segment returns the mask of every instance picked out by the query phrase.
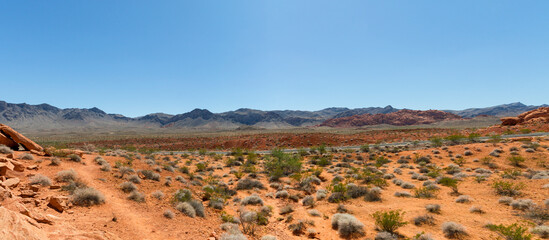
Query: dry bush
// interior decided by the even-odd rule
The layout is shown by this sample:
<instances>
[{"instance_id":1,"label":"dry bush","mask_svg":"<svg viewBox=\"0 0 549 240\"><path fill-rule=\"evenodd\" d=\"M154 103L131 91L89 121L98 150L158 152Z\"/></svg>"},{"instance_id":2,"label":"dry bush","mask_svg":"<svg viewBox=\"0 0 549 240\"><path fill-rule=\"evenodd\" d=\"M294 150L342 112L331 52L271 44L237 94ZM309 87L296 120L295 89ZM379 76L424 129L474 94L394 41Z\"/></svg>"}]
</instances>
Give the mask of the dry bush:
<instances>
[{"instance_id":1,"label":"dry bush","mask_svg":"<svg viewBox=\"0 0 549 240\"><path fill-rule=\"evenodd\" d=\"M38 184L42 186L50 186L51 184L51 179L46 176L39 174L37 174L33 176L28 180L30 180L30 184Z\"/></svg>"},{"instance_id":2,"label":"dry bush","mask_svg":"<svg viewBox=\"0 0 549 240\"><path fill-rule=\"evenodd\" d=\"M128 199L133 201L140 202L145 202L145 194L141 193L136 190L134 190L128 195Z\"/></svg>"},{"instance_id":3,"label":"dry bush","mask_svg":"<svg viewBox=\"0 0 549 240\"><path fill-rule=\"evenodd\" d=\"M99 205L104 203L105 199L102 193L92 188L88 187L86 188L80 188L76 189L72 195L72 201L74 205L81 206L86 206Z\"/></svg>"},{"instance_id":4,"label":"dry bush","mask_svg":"<svg viewBox=\"0 0 549 240\"><path fill-rule=\"evenodd\" d=\"M72 169L68 169L70 170L63 170L58 172L55 179L59 182L67 182L76 181L78 177L77 178L77 173Z\"/></svg>"},{"instance_id":5,"label":"dry bush","mask_svg":"<svg viewBox=\"0 0 549 240\"><path fill-rule=\"evenodd\" d=\"M331 224L333 229L337 229L340 236L344 238L358 236L363 236L365 233L364 228L364 224L357 219L353 216L349 214L337 213L332 216Z\"/></svg>"},{"instance_id":6,"label":"dry bush","mask_svg":"<svg viewBox=\"0 0 549 240\"><path fill-rule=\"evenodd\" d=\"M464 237L468 235L468 234L465 227L460 224L453 222L446 222L442 224L442 230L444 234L447 238L455 239L459 239Z\"/></svg>"}]
</instances>

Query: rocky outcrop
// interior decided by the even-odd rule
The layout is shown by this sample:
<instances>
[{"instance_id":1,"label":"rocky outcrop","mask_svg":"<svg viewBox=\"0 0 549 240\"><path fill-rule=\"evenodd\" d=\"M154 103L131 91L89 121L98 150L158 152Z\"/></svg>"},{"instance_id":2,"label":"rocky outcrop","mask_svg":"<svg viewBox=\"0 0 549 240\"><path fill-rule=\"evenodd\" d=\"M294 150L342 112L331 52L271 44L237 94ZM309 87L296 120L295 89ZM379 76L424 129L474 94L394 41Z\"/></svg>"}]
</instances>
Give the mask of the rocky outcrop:
<instances>
[{"instance_id":1,"label":"rocky outcrop","mask_svg":"<svg viewBox=\"0 0 549 240\"><path fill-rule=\"evenodd\" d=\"M501 118L502 124L500 125L505 126L512 126L520 124L525 124L537 122L545 123L549 123L549 107L542 107L537 109L522 113L516 117L511 117Z\"/></svg>"},{"instance_id":2,"label":"rocky outcrop","mask_svg":"<svg viewBox=\"0 0 549 240\"><path fill-rule=\"evenodd\" d=\"M0 207L0 222L3 222L0 225L0 239L23 240L37 240L48 239L47 235L39 227L35 219L33 219L20 213L15 212L5 208L6 207Z\"/></svg>"},{"instance_id":3,"label":"rocky outcrop","mask_svg":"<svg viewBox=\"0 0 549 240\"><path fill-rule=\"evenodd\" d=\"M0 124L0 135L1 133L0 139L5 139L1 141L6 141L6 138L12 141L15 145L19 144L23 146L26 150L32 151L32 150L40 152L44 151L42 147L26 137L16 131L10 127L6 125L2 124ZM10 143L9 144L3 144L14 148L14 144Z\"/></svg>"},{"instance_id":4,"label":"rocky outcrop","mask_svg":"<svg viewBox=\"0 0 549 240\"><path fill-rule=\"evenodd\" d=\"M461 117L454 114L436 110L421 111L417 110L409 110L405 109L400 111L384 114L365 114L333 119L328 120L321 124L321 126L337 127L357 127L369 125L373 125L386 124L400 126L423 124L429 124L446 120L454 120L461 119Z\"/></svg>"}]
</instances>

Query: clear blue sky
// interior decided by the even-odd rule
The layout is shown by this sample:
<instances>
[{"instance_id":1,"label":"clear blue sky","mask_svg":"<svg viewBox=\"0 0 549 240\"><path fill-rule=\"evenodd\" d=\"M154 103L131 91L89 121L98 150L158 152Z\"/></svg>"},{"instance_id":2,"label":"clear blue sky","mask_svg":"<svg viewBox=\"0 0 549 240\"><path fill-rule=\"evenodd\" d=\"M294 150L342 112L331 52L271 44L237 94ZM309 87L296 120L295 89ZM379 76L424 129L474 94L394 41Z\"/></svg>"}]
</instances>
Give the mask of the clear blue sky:
<instances>
[{"instance_id":1,"label":"clear blue sky","mask_svg":"<svg viewBox=\"0 0 549 240\"><path fill-rule=\"evenodd\" d=\"M244 107L267 110L280 109L316 110L332 106L360 107L393 105L400 108L423 109L457 109L488 106L519 101L534 105L549 103L549 1L434 1L369 1L271 0L226 1L222 0L170 1L49 1L5 1L0 4L0 100L17 103L47 103L60 107L99 107L107 112L136 116L153 112L182 113L197 108L207 108L215 113Z\"/></svg>"}]
</instances>

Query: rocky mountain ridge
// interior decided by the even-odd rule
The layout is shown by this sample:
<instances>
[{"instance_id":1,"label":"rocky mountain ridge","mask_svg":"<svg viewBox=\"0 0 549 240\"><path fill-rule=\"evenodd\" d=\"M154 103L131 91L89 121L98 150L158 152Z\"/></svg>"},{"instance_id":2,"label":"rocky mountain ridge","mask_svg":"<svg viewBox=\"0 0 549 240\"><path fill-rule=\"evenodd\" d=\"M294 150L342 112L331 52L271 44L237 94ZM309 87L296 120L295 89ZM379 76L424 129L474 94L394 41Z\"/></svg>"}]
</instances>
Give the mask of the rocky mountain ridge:
<instances>
[{"instance_id":1,"label":"rocky mountain ridge","mask_svg":"<svg viewBox=\"0 0 549 240\"><path fill-rule=\"evenodd\" d=\"M178 128L201 129L236 129L249 126L268 129L315 126L331 120L368 114L390 114L401 110L391 106L360 108L351 109L338 107L328 108L316 111L282 110L265 111L245 108L219 113L213 113L206 109L195 109L186 113L173 115L162 113L155 113L133 118L117 114L109 114L98 108L71 108L63 109L47 104L32 105L24 103L16 104L0 101L0 123L7 124L15 128L29 130L80 129L121 129L144 128ZM537 106L528 106L521 103L512 103L486 108L478 108L462 110L445 110L444 112L452 113L466 118L482 115L491 115L500 117L509 116L515 116L521 113L537 108Z\"/></svg>"}]
</instances>

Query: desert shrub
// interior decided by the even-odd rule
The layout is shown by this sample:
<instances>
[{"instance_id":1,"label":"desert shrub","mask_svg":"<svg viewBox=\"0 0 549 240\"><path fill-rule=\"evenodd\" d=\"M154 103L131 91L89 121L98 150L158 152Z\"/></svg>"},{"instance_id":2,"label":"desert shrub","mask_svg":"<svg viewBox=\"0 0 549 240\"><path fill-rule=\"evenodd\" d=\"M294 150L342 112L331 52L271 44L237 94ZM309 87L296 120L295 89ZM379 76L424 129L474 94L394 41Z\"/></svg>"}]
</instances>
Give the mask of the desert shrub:
<instances>
[{"instance_id":1,"label":"desert shrub","mask_svg":"<svg viewBox=\"0 0 549 240\"><path fill-rule=\"evenodd\" d=\"M292 224L291 223L288 227L291 232L295 235L299 235L303 234L306 227L304 221L300 220L296 223Z\"/></svg>"},{"instance_id":2,"label":"desert shrub","mask_svg":"<svg viewBox=\"0 0 549 240\"><path fill-rule=\"evenodd\" d=\"M413 221L414 225L419 226L427 224L428 225L434 225L434 217L430 215L422 215L414 218Z\"/></svg>"},{"instance_id":3,"label":"desert shrub","mask_svg":"<svg viewBox=\"0 0 549 240\"><path fill-rule=\"evenodd\" d=\"M486 212L479 206L473 206L468 210L472 213L477 213L482 214Z\"/></svg>"},{"instance_id":4,"label":"desert shrub","mask_svg":"<svg viewBox=\"0 0 549 240\"><path fill-rule=\"evenodd\" d=\"M317 201L322 200L325 198L326 198L326 190L322 189L318 189L320 190L317 190L316 195L316 199Z\"/></svg>"},{"instance_id":5,"label":"desert shrub","mask_svg":"<svg viewBox=\"0 0 549 240\"><path fill-rule=\"evenodd\" d=\"M305 196L302 201L303 206L306 206L311 207L315 205L315 201L313 196L307 195L309 196Z\"/></svg>"},{"instance_id":6,"label":"desert shrub","mask_svg":"<svg viewBox=\"0 0 549 240\"><path fill-rule=\"evenodd\" d=\"M346 193L348 197L352 198L356 198L361 197L367 194L368 190L367 188L363 186L359 186L351 183L352 184L347 184L347 189Z\"/></svg>"},{"instance_id":7,"label":"desert shrub","mask_svg":"<svg viewBox=\"0 0 549 240\"><path fill-rule=\"evenodd\" d=\"M162 191L158 190L154 192L150 195L153 197L159 200L163 199L164 197L164 193Z\"/></svg>"},{"instance_id":8,"label":"desert shrub","mask_svg":"<svg viewBox=\"0 0 549 240\"><path fill-rule=\"evenodd\" d=\"M364 198L364 200L370 202L381 201L381 188L377 187L372 187L374 188L369 189Z\"/></svg>"},{"instance_id":9,"label":"desert shrub","mask_svg":"<svg viewBox=\"0 0 549 240\"><path fill-rule=\"evenodd\" d=\"M437 189L427 188L429 187L420 187L415 189L414 190L414 197L419 198L424 198L426 199L435 198L438 191Z\"/></svg>"},{"instance_id":10,"label":"desert shrub","mask_svg":"<svg viewBox=\"0 0 549 240\"><path fill-rule=\"evenodd\" d=\"M455 202L458 203L467 203L471 202L471 198L467 195L462 195L458 196L458 198L456 198Z\"/></svg>"},{"instance_id":11,"label":"desert shrub","mask_svg":"<svg viewBox=\"0 0 549 240\"><path fill-rule=\"evenodd\" d=\"M208 206L215 209L222 210L224 206L224 201L221 199L211 199L208 204Z\"/></svg>"},{"instance_id":12,"label":"desert shrub","mask_svg":"<svg viewBox=\"0 0 549 240\"><path fill-rule=\"evenodd\" d=\"M441 206L438 204L429 204L425 206L426 210L429 212L439 214L440 212Z\"/></svg>"},{"instance_id":13,"label":"desert shrub","mask_svg":"<svg viewBox=\"0 0 549 240\"><path fill-rule=\"evenodd\" d=\"M288 198L289 196L289 194L286 190L283 190L276 192L275 195L276 198Z\"/></svg>"},{"instance_id":14,"label":"desert shrub","mask_svg":"<svg viewBox=\"0 0 549 240\"><path fill-rule=\"evenodd\" d=\"M453 193L458 194L459 192L458 186L459 184L459 180L452 178L448 177L444 177L439 180L439 184L450 188L452 189Z\"/></svg>"},{"instance_id":15,"label":"desert shrub","mask_svg":"<svg viewBox=\"0 0 549 240\"><path fill-rule=\"evenodd\" d=\"M178 202L186 202L192 199L192 194L190 190L186 189L179 189L174 195L172 201L177 203Z\"/></svg>"},{"instance_id":16,"label":"desert shrub","mask_svg":"<svg viewBox=\"0 0 549 240\"><path fill-rule=\"evenodd\" d=\"M535 204L531 199L516 199L518 200L513 200L510 205L513 209L520 210L525 210L529 208Z\"/></svg>"},{"instance_id":17,"label":"desert shrub","mask_svg":"<svg viewBox=\"0 0 549 240\"><path fill-rule=\"evenodd\" d=\"M264 168L266 172L268 172L269 176L273 179L277 179L281 177L291 175L289 174L300 172L302 167L301 156L294 154L288 154L279 149L275 149L271 151L271 155L265 159Z\"/></svg>"},{"instance_id":18,"label":"desert shrub","mask_svg":"<svg viewBox=\"0 0 549 240\"><path fill-rule=\"evenodd\" d=\"M205 210L203 205L201 201L195 200L194 199L187 202L194 208L196 215L196 216L203 217L205 217Z\"/></svg>"},{"instance_id":19,"label":"desert shrub","mask_svg":"<svg viewBox=\"0 0 549 240\"><path fill-rule=\"evenodd\" d=\"M434 239L431 235L427 233L422 232L420 233L419 233L412 237L412 240L434 240Z\"/></svg>"},{"instance_id":20,"label":"desert shrub","mask_svg":"<svg viewBox=\"0 0 549 240\"><path fill-rule=\"evenodd\" d=\"M495 181L492 185L495 191L498 195L511 196L517 196L521 195L521 190L525 188L525 187L524 183L515 183L507 181L499 180L500 181Z\"/></svg>"},{"instance_id":21,"label":"desert shrub","mask_svg":"<svg viewBox=\"0 0 549 240\"><path fill-rule=\"evenodd\" d=\"M104 162L106 163L101 164L100 170L103 171L108 172L112 170L111 166L108 162Z\"/></svg>"},{"instance_id":22,"label":"desert shrub","mask_svg":"<svg viewBox=\"0 0 549 240\"><path fill-rule=\"evenodd\" d=\"M143 175L145 179L147 179L155 181L160 181L160 174L157 173L150 170L144 170L140 171Z\"/></svg>"},{"instance_id":23,"label":"desert shrub","mask_svg":"<svg viewBox=\"0 0 549 240\"><path fill-rule=\"evenodd\" d=\"M337 229L339 236L345 238L357 236L362 236L365 234L364 229L364 224L362 223L353 216L349 214L337 213L332 216L331 224L333 229Z\"/></svg>"},{"instance_id":24,"label":"desert shrub","mask_svg":"<svg viewBox=\"0 0 549 240\"><path fill-rule=\"evenodd\" d=\"M328 202L332 203L336 203L341 202L347 200L348 196L347 191L347 185L340 183L334 183L336 184L332 184L328 187L331 192L332 192L330 196L328 198Z\"/></svg>"},{"instance_id":25,"label":"desert shrub","mask_svg":"<svg viewBox=\"0 0 549 240\"><path fill-rule=\"evenodd\" d=\"M515 223L508 225L498 224L500 225L488 224L486 227L491 230L496 232L507 240L528 240L532 239L532 235L528 232L528 227L524 225Z\"/></svg>"},{"instance_id":26,"label":"desert shrub","mask_svg":"<svg viewBox=\"0 0 549 240\"><path fill-rule=\"evenodd\" d=\"M291 205L287 205L283 207L279 210L279 212L282 216L283 215L290 213L294 211L294 209Z\"/></svg>"},{"instance_id":27,"label":"desert shrub","mask_svg":"<svg viewBox=\"0 0 549 240\"><path fill-rule=\"evenodd\" d=\"M457 238L457 239L462 238L468 235L468 234L465 227L460 224L453 222L446 222L442 224L442 230L445 236L452 239Z\"/></svg>"},{"instance_id":28,"label":"desert shrub","mask_svg":"<svg viewBox=\"0 0 549 240\"><path fill-rule=\"evenodd\" d=\"M123 192L127 193L137 190L137 187L131 182L125 182L121 184L120 183L120 187Z\"/></svg>"},{"instance_id":29,"label":"desert shrub","mask_svg":"<svg viewBox=\"0 0 549 240\"><path fill-rule=\"evenodd\" d=\"M5 154L9 154L13 153L13 150L5 145L1 145L0 143L0 153Z\"/></svg>"},{"instance_id":30,"label":"desert shrub","mask_svg":"<svg viewBox=\"0 0 549 240\"><path fill-rule=\"evenodd\" d=\"M74 191L72 195L72 201L74 205L81 206L86 206L99 205L104 203L105 201L103 194L92 188L88 187L86 188L79 188Z\"/></svg>"},{"instance_id":31,"label":"desert shrub","mask_svg":"<svg viewBox=\"0 0 549 240\"><path fill-rule=\"evenodd\" d=\"M141 178L137 175L133 174L135 175L131 175L127 177L127 180L133 183L137 184L141 183Z\"/></svg>"},{"instance_id":32,"label":"desert shrub","mask_svg":"<svg viewBox=\"0 0 549 240\"><path fill-rule=\"evenodd\" d=\"M77 173L72 169L68 169L70 170L63 170L58 172L55 179L59 182L68 182L75 181L77 178Z\"/></svg>"},{"instance_id":33,"label":"desert shrub","mask_svg":"<svg viewBox=\"0 0 549 240\"><path fill-rule=\"evenodd\" d=\"M398 228L406 225L408 222L404 221L403 218L404 212L400 210L392 210L388 211L378 211L372 214L373 219L374 217L375 223L377 228L383 231L386 231L391 233L395 233Z\"/></svg>"},{"instance_id":34,"label":"desert shrub","mask_svg":"<svg viewBox=\"0 0 549 240\"><path fill-rule=\"evenodd\" d=\"M251 179L245 178L247 179L242 179L237 182L236 190L247 190L255 188L262 189L264 189L264 185L259 181L257 180Z\"/></svg>"},{"instance_id":35,"label":"desert shrub","mask_svg":"<svg viewBox=\"0 0 549 240\"><path fill-rule=\"evenodd\" d=\"M122 178L127 174L134 173L135 171L130 167L123 166L119 166L118 169L120 174L120 178ZM115 168L119 165L118 164L114 166L116 167Z\"/></svg>"},{"instance_id":36,"label":"desert shrub","mask_svg":"<svg viewBox=\"0 0 549 240\"><path fill-rule=\"evenodd\" d=\"M542 238L549 238L549 226L541 225L542 226L537 226L532 229L532 233L533 233L537 235Z\"/></svg>"},{"instance_id":37,"label":"desert shrub","mask_svg":"<svg viewBox=\"0 0 549 240\"><path fill-rule=\"evenodd\" d=\"M378 232L375 237L375 240L398 240L398 235L393 233L382 231L383 232Z\"/></svg>"},{"instance_id":38,"label":"desert shrub","mask_svg":"<svg viewBox=\"0 0 549 240\"><path fill-rule=\"evenodd\" d=\"M145 196L144 194L137 191L138 190L133 190L128 196L128 199L133 201L140 202L145 202Z\"/></svg>"},{"instance_id":39,"label":"desert shrub","mask_svg":"<svg viewBox=\"0 0 549 240\"><path fill-rule=\"evenodd\" d=\"M50 159L50 164L48 165L55 166L59 166L61 164L61 160L59 158L55 157L54 157Z\"/></svg>"},{"instance_id":40,"label":"desert shrub","mask_svg":"<svg viewBox=\"0 0 549 240\"><path fill-rule=\"evenodd\" d=\"M38 184L42 186L49 186L51 185L51 181L48 177L41 174L37 174L33 176L28 180L30 180L30 184Z\"/></svg>"},{"instance_id":41,"label":"desert shrub","mask_svg":"<svg viewBox=\"0 0 549 240\"><path fill-rule=\"evenodd\" d=\"M253 194L253 195L248 196L244 198L241 202L242 205L263 205L263 201L257 194Z\"/></svg>"},{"instance_id":42,"label":"desert shrub","mask_svg":"<svg viewBox=\"0 0 549 240\"><path fill-rule=\"evenodd\" d=\"M396 192L395 191L394 196L399 197L410 197L412 196L409 192L405 191L398 191L400 192Z\"/></svg>"},{"instance_id":43,"label":"desert shrub","mask_svg":"<svg viewBox=\"0 0 549 240\"><path fill-rule=\"evenodd\" d=\"M312 209L308 211L308 213L309 215L317 217L322 215L319 211L315 209Z\"/></svg>"},{"instance_id":44,"label":"desert shrub","mask_svg":"<svg viewBox=\"0 0 549 240\"><path fill-rule=\"evenodd\" d=\"M73 154L71 154L67 156L70 161L77 162L81 162L82 160L82 159L79 155Z\"/></svg>"},{"instance_id":45,"label":"desert shrub","mask_svg":"<svg viewBox=\"0 0 549 240\"><path fill-rule=\"evenodd\" d=\"M501 197L498 201L498 203L502 204L507 205L509 206L514 199L511 197L503 196L505 197Z\"/></svg>"},{"instance_id":46,"label":"desert shrub","mask_svg":"<svg viewBox=\"0 0 549 240\"><path fill-rule=\"evenodd\" d=\"M174 218L175 214L171 211L169 210L165 210L163 214L164 217L170 219Z\"/></svg>"},{"instance_id":47,"label":"desert shrub","mask_svg":"<svg viewBox=\"0 0 549 240\"><path fill-rule=\"evenodd\" d=\"M518 167L520 167L523 162L525 162L525 159L521 156L517 155L515 156L511 156L508 158L508 162L509 161L511 165Z\"/></svg>"},{"instance_id":48,"label":"desert shrub","mask_svg":"<svg viewBox=\"0 0 549 240\"><path fill-rule=\"evenodd\" d=\"M34 156L31 154L27 153L23 155L20 159L25 160L34 160Z\"/></svg>"},{"instance_id":49,"label":"desert shrub","mask_svg":"<svg viewBox=\"0 0 549 240\"><path fill-rule=\"evenodd\" d=\"M194 208L187 202L180 202L182 203L178 203L175 208L179 211L188 216L192 218L196 217L196 212Z\"/></svg>"},{"instance_id":50,"label":"desert shrub","mask_svg":"<svg viewBox=\"0 0 549 240\"><path fill-rule=\"evenodd\" d=\"M549 208L545 207L538 206L536 205L532 205L526 210L524 216L527 218L531 219L540 223L542 223L548 220L549 220Z\"/></svg>"}]
</instances>

